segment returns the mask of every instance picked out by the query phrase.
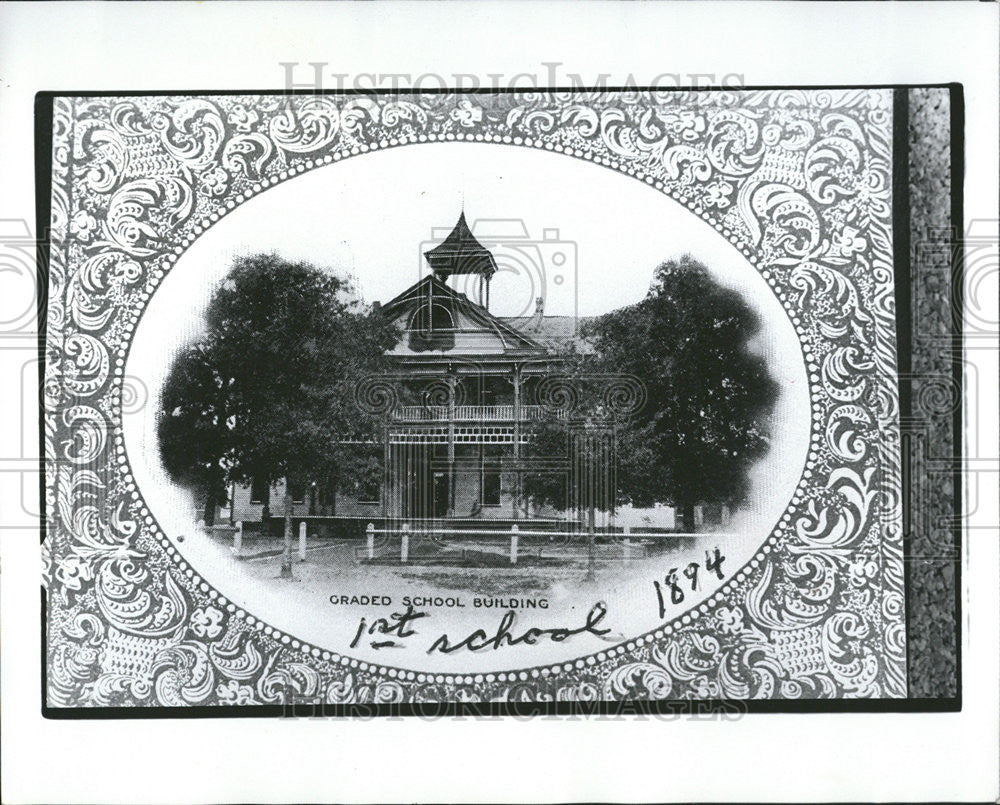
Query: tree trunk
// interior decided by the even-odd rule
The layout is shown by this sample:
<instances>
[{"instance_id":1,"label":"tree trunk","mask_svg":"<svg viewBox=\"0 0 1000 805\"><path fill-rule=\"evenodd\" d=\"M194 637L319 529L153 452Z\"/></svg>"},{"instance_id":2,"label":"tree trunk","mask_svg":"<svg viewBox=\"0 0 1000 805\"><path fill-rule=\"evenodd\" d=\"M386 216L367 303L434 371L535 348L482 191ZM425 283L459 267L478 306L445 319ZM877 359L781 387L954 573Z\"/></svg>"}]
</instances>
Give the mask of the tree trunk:
<instances>
[{"instance_id":1,"label":"tree trunk","mask_svg":"<svg viewBox=\"0 0 1000 805\"><path fill-rule=\"evenodd\" d=\"M263 503L261 517L265 533L269 533L269 523L271 516L271 510L270 506L271 500L271 488L269 482L264 493Z\"/></svg>"},{"instance_id":2,"label":"tree trunk","mask_svg":"<svg viewBox=\"0 0 1000 805\"><path fill-rule=\"evenodd\" d=\"M291 485L287 476L285 482L284 507L284 540L282 556L281 578L292 578L292 566L291 559L293 528L292 518L293 510L293 502L292 498Z\"/></svg>"},{"instance_id":3,"label":"tree trunk","mask_svg":"<svg viewBox=\"0 0 1000 805\"><path fill-rule=\"evenodd\" d=\"M205 494L205 499L203 519L206 527L210 528L214 526L217 500L216 495L213 488L210 485Z\"/></svg>"},{"instance_id":4,"label":"tree trunk","mask_svg":"<svg viewBox=\"0 0 1000 805\"><path fill-rule=\"evenodd\" d=\"M682 504L681 507L682 527L685 533L695 533L695 509L694 504Z\"/></svg>"}]
</instances>

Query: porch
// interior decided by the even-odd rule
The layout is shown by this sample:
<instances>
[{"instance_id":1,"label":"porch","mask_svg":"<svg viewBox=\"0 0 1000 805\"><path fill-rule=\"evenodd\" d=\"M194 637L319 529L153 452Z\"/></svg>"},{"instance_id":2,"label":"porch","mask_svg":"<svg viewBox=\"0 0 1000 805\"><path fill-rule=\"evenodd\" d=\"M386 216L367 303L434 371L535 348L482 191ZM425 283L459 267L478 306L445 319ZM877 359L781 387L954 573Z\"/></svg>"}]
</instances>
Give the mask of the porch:
<instances>
[{"instance_id":1,"label":"porch","mask_svg":"<svg viewBox=\"0 0 1000 805\"><path fill-rule=\"evenodd\" d=\"M540 419L545 415L546 407L541 405L516 405L512 403L496 405L455 405L453 411L446 405L412 405L398 406L393 415L393 419L402 422L494 422L535 421ZM565 418L565 411L552 411L559 418Z\"/></svg>"}]
</instances>

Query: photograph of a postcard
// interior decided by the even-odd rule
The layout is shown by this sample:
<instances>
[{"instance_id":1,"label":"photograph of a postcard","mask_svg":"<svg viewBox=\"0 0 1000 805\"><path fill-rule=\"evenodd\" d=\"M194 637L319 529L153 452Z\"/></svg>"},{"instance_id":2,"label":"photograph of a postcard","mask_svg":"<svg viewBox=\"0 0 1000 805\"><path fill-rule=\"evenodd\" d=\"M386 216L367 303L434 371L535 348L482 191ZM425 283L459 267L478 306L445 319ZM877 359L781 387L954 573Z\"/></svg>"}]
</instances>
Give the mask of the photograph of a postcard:
<instances>
[{"instance_id":1,"label":"photograph of a postcard","mask_svg":"<svg viewBox=\"0 0 1000 805\"><path fill-rule=\"evenodd\" d=\"M422 707L547 711L714 703L746 709L954 708L959 701L955 452L961 427L951 225L960 218L962 89L937 87L669 91L39 95L36 108L40 231L48 230L43 402L45 715L170 712L182 715L419 712Z\"/></svg>"}]
</instances>

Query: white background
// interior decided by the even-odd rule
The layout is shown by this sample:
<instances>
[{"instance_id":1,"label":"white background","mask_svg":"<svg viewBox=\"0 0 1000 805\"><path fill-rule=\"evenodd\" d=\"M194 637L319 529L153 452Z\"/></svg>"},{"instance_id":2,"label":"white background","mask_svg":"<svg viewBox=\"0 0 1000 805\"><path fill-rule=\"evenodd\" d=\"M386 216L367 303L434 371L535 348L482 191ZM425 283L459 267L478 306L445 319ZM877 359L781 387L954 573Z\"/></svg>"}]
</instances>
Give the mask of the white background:
<instances>
[{"instance_id":1,"label":"white background","mask_svg":"<svg viewBox=\"0 0 1000 805\"><path fill-rule=\"evenodd\" d=\"M738 719L457 719L350 722L345 720L45 721L39 715L38 525L19 506L23 485L32 497L29 467L37 426L27 342L4 338L2 356L0 509L3 802L514 800L995 800L997 796L998 716L997 619L997 356L995 339L979 339L967 358L977 380L967 403L967 453L984 471L966 484L972 496L963 560L963 713L941 714L755 715ZM33 219L33 95L38 90L281 89L285 76L279 62L299 62L298 81L312 77L307 62L328 62L327 73L546 73L542 62L561 62L560 75L610 73L609 85L624 83L631 73L640 85L663 73L743 74L748 85L933 83L961 81L967 93L966 218L992 219L986 234L997 236L997 5L973 3L870 4L824 3L585 4L484 4L5 4L0 13L0 220ZM995 264L983 294L981 319L997 321ZM24 288L0 272L4 303Z\"/></svg>"}]
</instances>

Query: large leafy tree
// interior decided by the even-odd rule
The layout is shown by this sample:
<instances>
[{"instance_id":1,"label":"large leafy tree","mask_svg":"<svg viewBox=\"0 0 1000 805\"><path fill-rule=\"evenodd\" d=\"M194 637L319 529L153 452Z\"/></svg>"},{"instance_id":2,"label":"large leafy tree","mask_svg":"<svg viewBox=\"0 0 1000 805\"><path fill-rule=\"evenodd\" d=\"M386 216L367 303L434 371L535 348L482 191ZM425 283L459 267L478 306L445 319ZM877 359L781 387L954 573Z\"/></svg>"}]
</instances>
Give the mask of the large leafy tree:
<instances>
[{"instance_id":1,"label":"large leafy tree","mask_svg":"<svg viewBox=\"0 0 1000 805\"><path fill-rule=\"evenodd\" d=\"M694 531L694 506L701 503L741 503L748 492L750 467L768 450L768 418L777 394L764 358L750 350L750 342L759 330L759 318L739 294L716 283L704 265L689 256L665 262L656 269L648 294L642 301L587 322L583 327L586 349L570 355L568 379L578 378L576 412L585 421L615 421L618 501L645 507L660 502L678 507L685 531ZM646 399L641 407L616 420L601 394L586 387L594 378L626 374L639 379ZM541 454L550 453L559 430L568 427L551 418L536 428L534 449ZM551 480L527 478L526 493L558 504Z\"/></svg>"},{"instance_id":2,"label":"large leafy tree","mask_svg":"<svg viewBox=\"0 0 1000 805\"><path fill-rule=\"evenodd\" d=\"M199 342L185 348L175 359L160 396L160 416L158 420L158 435L162 461L169 475L177 482L198 491L204 506L206 524L213 525L216 506L225 499L232 441L230 437L232 422L230 418L232 401L229 392L232 378L224 377L217 369L211 346Z\"/></svg>"},{"instance_id":3,"label":"large leafy tree","mask_svg":"<svg viewBox=\"0 0 1000 805\"><path fill-rule=\"evenodd\" d=\"M197 383L182 382L193 371L183 356L173 365L167 387L174 382L195 397L177 406L177 395L163 401L160 433L165 465L183 480L177 468L186 465L194 470L204 464L220 470L225 480L240 483L285 481L283 576L291 573L292 491L312 481L343 477L343 463L349 459L349 443L377 438L382 422L356 406L355 390L359 379L384 369L384 353L395 344L399 332L378 313L358 302L347 280L306 263L286 261L273 254L240 257L213 296L206 311L207 330L196 346L212 379ZM210 443L191 447L187 462L167 454L208 429L216 435ZM208 392L214 395L212 405L207 404Z\"/></svg>"}]
</instances>

